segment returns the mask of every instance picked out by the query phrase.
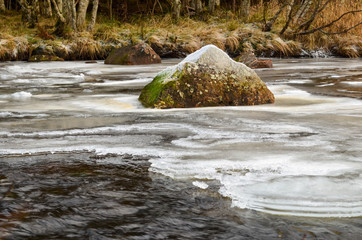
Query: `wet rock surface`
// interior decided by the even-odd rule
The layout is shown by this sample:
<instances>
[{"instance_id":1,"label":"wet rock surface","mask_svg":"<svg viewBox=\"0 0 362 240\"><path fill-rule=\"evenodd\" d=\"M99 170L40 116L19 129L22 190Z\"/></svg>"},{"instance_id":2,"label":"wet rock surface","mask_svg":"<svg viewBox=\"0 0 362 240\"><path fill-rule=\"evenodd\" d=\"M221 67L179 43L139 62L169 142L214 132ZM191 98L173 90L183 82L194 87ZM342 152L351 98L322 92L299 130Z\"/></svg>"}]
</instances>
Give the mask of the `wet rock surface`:
<instances>
[{"instance_id":1,"label":"wet rock surface","mask_svg":"<svg viewBox=\"0 0 362 240\"><path fill-rule=\"evenodd\" d=\"M152 82L143 89L139 98L143 105L147 107L166 108L200 107L215 106L226 106L253 105L270 103L274 103L274 96L264 83L260 79L255 72L243 64L235 62L225 53L214 45L209 45L190 55L178 65L164 70L157 75Z\"/></svg>"},{"instance_id":2,"label":"wet rock surface","mask_svg":"<svg viewBox=\"0 0 362 240\"><path fill-rule=\"evenodd\" d=\"M130 46L119 48L114 49L106 59L104 64L130 65L135 65L150 64L161 63L161 59L159 55L147 44L146 43L142 43L132 46Z\"/></svg>"}]
</instances>

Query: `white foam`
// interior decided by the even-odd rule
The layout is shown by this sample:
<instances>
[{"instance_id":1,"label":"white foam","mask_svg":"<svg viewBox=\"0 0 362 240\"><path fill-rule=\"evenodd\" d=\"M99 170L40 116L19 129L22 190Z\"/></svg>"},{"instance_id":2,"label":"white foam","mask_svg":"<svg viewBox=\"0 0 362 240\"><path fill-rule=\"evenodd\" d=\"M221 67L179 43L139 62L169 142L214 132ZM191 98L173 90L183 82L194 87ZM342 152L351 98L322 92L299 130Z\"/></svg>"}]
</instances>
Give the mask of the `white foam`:
<instances>
[{"instance_id":1,"label":"white foam","mask_svg":"<svg viewBox=\"0 0 362 240\"><path fill-rule=\"evenodd\" d=\"M32 94L28 92L22 91L20 92L18 92L11 94L11 98L14 100L23 101L29 100L32 96Z\"/></svg>"},{"instance_id":2,"label":"white foam","mask_svg":"<svg viewBox=\"0 0 362 240\"><path fill-rule=\"evenodd\" d=\"M343 81L339 83L349 85L356 86L362 86L362 81Z\"/></svg>"},{"instance_id":3,"label":"white foam","mask_svg":"<svg viewBox=\"0 0 362 240\"><path fill-rule=\"evenodd\" d=\"M315 86L317 87L323 87L332 86L336 84L334 83L324 83L326 84L321 84Z\"/></svg>"},{"instance_id":4,"label":"white foam","mask_svg":"<svg viewBox=\"0 0 362 240\"><path fill-rule=\"evenodd\" d=\"M9 117L13 115L11 112L6 112L8 111L4 112L0 112L0 116L1 118L5 118Z\"/></svg>"},{"instance_id":5,"label":"white foam","mask_svg":"<svg viewBox=\"0 0 362 240\"><path fill-rule=\"evenodd\" d=\"M16 78L16 76L15 75L7 74L3 74L3 72L0 76L0 80L8 80Z\"/></svg>"},{"instance_id":6,"label":"white foam","mask_svg":"<svg viewBox=\"0 0 362 240\"><path fill-rule=\"evenodd\" d=\"M193 185L202 189L207 189L209 187L208 184L204 183L206 182L195 181L191 183L193 184Z\"/></svg>"}]
</instances>

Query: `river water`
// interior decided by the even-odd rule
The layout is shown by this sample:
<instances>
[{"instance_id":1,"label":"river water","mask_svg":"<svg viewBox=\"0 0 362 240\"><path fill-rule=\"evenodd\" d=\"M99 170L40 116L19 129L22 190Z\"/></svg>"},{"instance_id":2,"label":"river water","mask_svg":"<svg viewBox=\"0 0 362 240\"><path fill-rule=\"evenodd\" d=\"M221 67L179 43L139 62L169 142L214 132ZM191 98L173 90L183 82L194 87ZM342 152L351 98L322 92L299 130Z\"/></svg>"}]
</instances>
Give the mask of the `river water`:
<instances>
[{"instance_id":1,"label":"river water","mask_svg":"<svg viewBox=\"0 0 362 240\"><path fill-rule=\"evenodd\" d=\"M362 59L274 59L274 69L262 69L256 71L276 96L276 103L271 105L159 110L143 108L137 98L143 86L165 67L176 64L179 60L164 60L162 64L143 66L124 66L104 65L102 61L92 64L81 62L61 62L39 63L10 62L0 63L0 238L9 239L359 239L362 226Z\"/></svg>"}]
</instances>

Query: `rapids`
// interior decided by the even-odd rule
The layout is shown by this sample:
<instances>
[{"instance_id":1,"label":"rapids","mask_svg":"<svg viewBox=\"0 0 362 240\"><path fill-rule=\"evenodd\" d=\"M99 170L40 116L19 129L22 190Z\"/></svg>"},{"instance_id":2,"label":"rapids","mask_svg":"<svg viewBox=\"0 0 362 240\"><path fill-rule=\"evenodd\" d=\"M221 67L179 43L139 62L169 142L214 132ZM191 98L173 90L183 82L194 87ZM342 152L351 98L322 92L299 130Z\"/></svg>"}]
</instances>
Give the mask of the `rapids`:
<instances>
[{"instance_id":1,"label":"rapids","mask_svg":"<svg viewBox=\"0 0 362 240\"><path fill-rule=\"evenodd\" d=\"M81 62L61 62L35 63L13 62L0 63L0 237L12 239L30 238L109 239L122 237L128 239L315 239L356 239L362 226L362 60L332 58L328 59L274 59L274 69L261 69L256 71L276 96L274 105L157 110L144 108L137 99L141 89L160 71L166 67L176 64L179 60L164 60L162 64L143 66L124 66L104 65L102 61L92 64Z\"/></svg>"}]
</instances>

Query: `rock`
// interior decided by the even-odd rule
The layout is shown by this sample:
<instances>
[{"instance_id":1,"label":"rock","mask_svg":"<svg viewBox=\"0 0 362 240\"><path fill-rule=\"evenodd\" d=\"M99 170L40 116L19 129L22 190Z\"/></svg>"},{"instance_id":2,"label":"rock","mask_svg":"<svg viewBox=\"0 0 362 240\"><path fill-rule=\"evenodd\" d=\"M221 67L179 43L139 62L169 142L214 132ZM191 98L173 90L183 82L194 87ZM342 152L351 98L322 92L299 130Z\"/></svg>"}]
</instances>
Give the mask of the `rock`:
<instances>
[{"instance_id":1,"label":"rock","mask_svg":"<svg viewBox=\"0 0 362 240\"><path fill-rule=\"evenodd\" d=\"M176 36L172 36L161 39L160 37L154 35L149 37L147 41L155 52L161 57L164 58L182 58L186 57L189 49L185 49L191 47L181 46L184 45L180 42L177 42L177 38ZM194 50L196 50L202 47L200 46ZM194 41L189 41L188 44L193 42Z\"/></svg>"},{"instance_id":2,"label":"rock","mask_svg":"<svg viewBox=\"0 0 362 240\"><path fill-rule=\"evenodd\" d=\"M249 66L249 67L254 69L259 68L271 68L273 67L272 60L265 60L257 59L256 61L252 62Z\"/></svg>"},{"instance_id":3,"label":"rock","mask_svg":"<svg viewBox=\"0 0 362 240\"><path fill-rule=\"evenodd\" d=\"M162 45L151 44L152 49L154 49L157 54L163 58L183 58L187 55L182 47L178 45L170 43L166 43Z\"/></svg>"},{"instance_id":4,"label":"rock","mask_svg":"<svg viewBox=\"0 0 362 240\"><path fill-rule=\"evenodd\" d=\"M114 49L106 59L105 64L128 65L133 65L150 64L161 63L161 59L159 55L147 44L146 43L143 43L132 46L130 46L119 48Z\"/></svg>"},{"instance_id":5,"label":"rock","mask_svg":"<svg viewBox=\"0 0 362 240\"><path fill-rule=\"evenodd\" d=\"M258 59L256 58L255 54L252 51L248 50L246 51L245 51L238 56L235 60L239 62L243 63L248 66L250 67L250 63L251 64Z\"/></svg>"},{"instance_id":6,"label":"rock","mask_svg":"<svg viewBox=\"0 0 362 240\"><path fill-rule=\"evenodd\" d=\"M34 55L32 56L28 59L28 62L34 62L51 61L63 61L65 60L56 56L46 55Z\"/></svg>"},{"instance_id":7,"label":"rock","mask_svg":"<svg viewBox=\"0 0 362 240\"><path fill-rule=\"evenodd\" d=\"M257 75L253 70L241 63L236 62L229 57L225 52L213 45L208 45L190 55L177 65L167 68L159 73L152 82L145 86L141 92L139 99L145 107L168 108L202 107L211 106L223 106L252 105L270 103L274 103L274 96L263 81Z\"/></svg>"},{"instance_id":8,"label":"rock","mask_svg":"<svg viewBox=\"0 0 362 240\"><path fill-rule=\"evenodd\" d=\"M31 55L48 55L55 56L53 47L49 45L44 45L42 44L36 47L36 48L32 50Z\"/></svg>"},{"instance_id":9,"label":"rock","mask_svg":"<svg viewBox=\"0 0 362 240\"><path fill-rule=\"evenodd\" d=\"M252 68L271 68L273 67L272 62L272 60L265 60L257 59L253 52L251 51L246 51L236 58L236 61L243 63L249 67Z\"/></svg>"}]
</instances>

